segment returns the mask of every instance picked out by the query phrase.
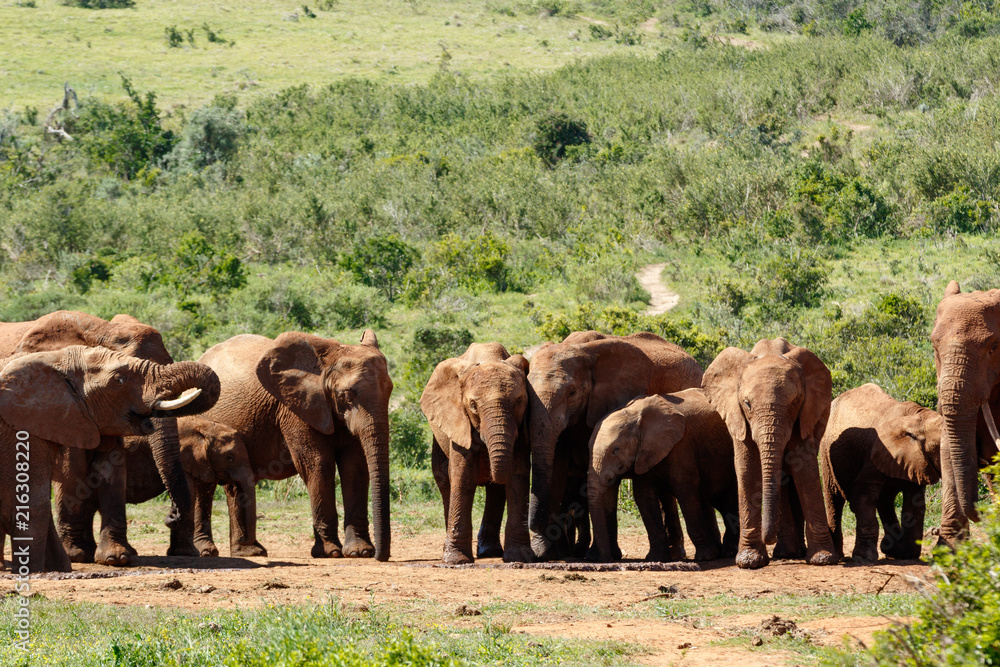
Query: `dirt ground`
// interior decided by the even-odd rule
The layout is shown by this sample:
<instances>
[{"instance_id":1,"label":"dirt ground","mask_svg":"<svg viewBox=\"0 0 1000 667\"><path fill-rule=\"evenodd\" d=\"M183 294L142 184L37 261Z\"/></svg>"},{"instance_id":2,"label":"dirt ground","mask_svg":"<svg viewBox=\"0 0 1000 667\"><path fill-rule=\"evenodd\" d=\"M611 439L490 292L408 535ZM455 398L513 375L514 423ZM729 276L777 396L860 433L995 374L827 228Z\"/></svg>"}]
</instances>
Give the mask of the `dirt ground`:
<instances>
[{"instance_id":1,"label":"dirt ground","mask_svg":"<svg viewBox=\"0 0 1000 667\"><path fill-rule=\"evenodd\" d=\"M35 579L32 589L51 599L121 605L168 606L196 610L324 601L334 596L347 611L363 612L372 605L388 605L415 617L466 628L481 625L484 619L456 612L462 605L478 610L496 609L515 632L571 638L623 641L643 645L648 652L637 659L647 665L715 665L738 660L741 665L797 664L801 656L769 646L752 648L752 631L770 618L770 613L708 615L707 620L670 619L650 611L658 598L666 596L689 601L758 600L797 595L897 593L910 590L902 574L925 576L928 568L921 563L884 561L872 566L811 567L801 562L777 561L758 571L738 570L731 559L701 565L700 571L637 571L568 573L560 570L512 569L493 559L480 560L472 570L440 567L442 536L432 532L394 537L391 562L383 564L367 560L316 560L309 557L310 541L304 537L264 531L260 537L270 556L256 559L140 557L138 567L121 569L95 565L78 565L68 579ZM874 631L890 624L887 617L846 616L832 611L829 617L797 622L815 644L843 644L844 640L869 642ZM626 558L639 559L649 546L641 529L629 528L619 538ZM132 540L139 553L164 553L163 536L138 535ZM520 613L503 609L513 603L530 603L530 611ZM14 583L0 580L0 591ZM163 586L176 579L177 589Z\"/></svg>"}]
</instances>

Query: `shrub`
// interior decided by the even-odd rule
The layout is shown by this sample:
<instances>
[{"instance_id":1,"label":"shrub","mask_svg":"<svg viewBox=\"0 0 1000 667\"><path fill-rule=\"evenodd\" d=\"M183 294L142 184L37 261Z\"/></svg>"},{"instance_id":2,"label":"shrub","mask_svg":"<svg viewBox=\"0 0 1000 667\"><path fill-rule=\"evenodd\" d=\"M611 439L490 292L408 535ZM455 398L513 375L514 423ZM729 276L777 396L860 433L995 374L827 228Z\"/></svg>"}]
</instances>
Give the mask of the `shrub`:
<instances>
[{"instance_id":1,"label":"shrub","mask_svg":"<svg viewBox=\"0 0 1000 667\"><path fill-rule=\"evenodd\" d=\"M122 74L122 85L128 97L128 102L112 105L93 101L81 107L80 118L73 123L72 127L81 131L83 148L95 162L106 165L121 178L132 180L142 172L154 168L173 149L176 139L173 132L164 128L155 101L157 96L151 90L143 97L133 88L130 80Z\"/></svg>"},{"instance_id":2,"label":"shrub","mask_svg":"<svg viewBox=\"0 0 1000 667\"><path fill-rule=\"evenodd\" d=\"M866 16L864 7L857 7L843 21L843 34L850 37L858 37L864 32L872 30L873 26Z\"/></svg>"},{"instance_id":3,"label":"shrub","mask_svg":"<svg viewBox=\"0 0 1000 667\"><path fill-rule=\"evenodd\" d=\"M427 325L416 329L407 350L411 355L404 368L403 383L404 394L416 400L426 384L435 366L443 360L462 355L474 341L472 333L466 329L457 329L443 326Z\"/></svg>"},{"instance_id":4,"label":"shrub","mask_svg":"<svg viewBox=\"0 0 1000 667\"><path fill-rule=\"evenodd\" d=\"M164 33L168 48L178 48L183 44L184 38L182 33L176 26L172 25L164 28Z\"/></svg>"},{"instance_id":5,"label":"shrub","mask_svg":"<svg viewBox=\"0 0 1000 667\"><path fill-rule=\"evenodd\" d=\"M195 169L201 169L218 162L224 163L229 161L236 153L245 130L242 113L232 108L221 107L215 104L196 110L184 125L180 139L171 153L169 161L179 166Z\"/></svg>"},{"instance_id":6,"label":"shrub","mask_svg":"<svg viewBox=\"0 0 1000 667\"><path fill-rule=\"evenodd\" d=\"M430 457L430 438L428 432L426 419L416 403L404 402L401 406L389 413L390 432L390 457L393 465L405 468L422 468L428 465Z\"/></svg>"},{"instance_id":7,"label":"shrub","mask_svg":"<svg viewBox=\"0 0 1000 667\"><path fill-rule=\"evenodd\" d=\"M195 292L213 295L224 294L242 287L247 283L246 270L240 259L230 252L218 249L209 243L201 232L192 232L182 237L175 249L172 260L164 269L161 280L165 283L173 286L183 293Z\"/></svg>"},{"instance_id":8,"label":"shrub","mask_svg":"<svg viewBox=\"0 0 1000 667\"><path fill-rule=\"evenodd\" d=\"M564 112L556 111L549 111L538 119L535 124L535 132L532 144L537 155L550 166L567 156L567 147L590 144L591 138L585 122L571 117Z\"/></svg>"},{"instance_id":9,"label":"shrub","mask_svg":"<svg viewBox=\"0 0 1000 667\"><path fill-rule=\"evenodd\" d=\"M935 232L949 231L966 233L985 231L991 220L991 209L987 202L977 199L965 188L960 186L950 193L941 196L932 201L928 208L928 218Z\"/></svg>"},{"instance_id":10,"label":"shrub","mask_svg":"<svg viewBox=\"0 0 1000 667\"><path fill-rule=\"evenodd\" d=\"M595 24L591 24L589 27L591 38L595 40L603 40L610 39L614 35L613 31L603 25Z\"/></svg>"},{"instance_id":11,"label":"shrub","mask_svg":"<svg viewBox=\"0 0 1000 667\"><path fill-rule=\"evenodd\" d=\"M634 272L634 266L629 256L625 258L614 255L603 255L576 268L572 276L577 293L584 299L602 302L628 303L633 302L648 302L650 296L639 284Z\"/></svg>"},{"instance_id":12,"label":"shrub","mask_svg":"<svg viewBox=\"0 0 1000 667\"><path fill-rule=\"evenodd\" d=\"M970 538L958 544L954 552L944 548L935 549L928 579L915 581L915 587L920 596L912 623L895 624L888 630L876 634L875 644L867 654L871 662L881 665L1000 665L1000 590L997 586L997 564L1000 560L1000 508L994 497L993 502L980 504L982 537ZM1000 473L1000 466L995 463L983 472L991 476Z\"/></svg>"},{"instance_id":13,"label":"shrub","mask_svg":"<svg viewBox=\"0 0 1000 667\"><path fill-rule=\"evenodd\" d=\"M369 237L341 259L341 265L353 274L359 282L380 289L390 301L394 300L399 291L406 276L418 255L418 251L394 234Z\"/></svg>"}]
</instances>

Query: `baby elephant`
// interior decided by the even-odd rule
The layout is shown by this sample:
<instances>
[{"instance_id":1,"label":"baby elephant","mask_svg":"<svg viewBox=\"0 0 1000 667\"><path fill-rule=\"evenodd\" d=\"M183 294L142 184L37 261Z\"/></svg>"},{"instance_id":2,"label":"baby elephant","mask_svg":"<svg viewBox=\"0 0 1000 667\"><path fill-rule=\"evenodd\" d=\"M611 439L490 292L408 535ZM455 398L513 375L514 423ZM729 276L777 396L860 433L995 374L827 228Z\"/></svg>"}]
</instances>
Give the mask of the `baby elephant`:
<instances>
[{"instance_id":1,"label":"baby elephant","mask_svg":"<svg viewBox=\"0 0 1000 667\"><path fill-rule=\"evenodd\" d=\"M673 394L647 396L633 400L623 408L610 414L599 423L590 442L591 462L588 477L588 497L593 524L595 546L602 560L611 560L616 506L618 480L632 476L635 500L649 536L650 550L647 559L657 561L670 560L668 541L661 510L675 497L681 509L690 538L696 547L695 561L735 555L739 528L739 514L733 444L725 423L709 402L701 389L687 389ZM721 540L715 510L722 512L726 526L725 538Z\"/></svg>"},{"instance_id":2,"label":"baby elephant","mask_svg":"<svg viewBox=\"0 0 1000 667\"><path fill-rule=\"evenodd\" d=\"M845 392L833 401L828 426L820 447L828 520L838 552L843 553L843 535L841 523L845 500L857 517L857 534L852 556L855 561L872 562L879 558L876 548L879 532L876 512L881 519L885 535L880 546L885 556L902 559L919 558L925 510L924 487L940 480L940 443L942 419L938 413L912 402L897 401L875 384L868 384ZM901 514L898 520L895 513L895 500L899 492L903 494Z\"/></svg>"},{"instance_id":3,"label":"baby elephant","mask_svg":"<svg viewBox=\"0 0 1000 667\"><path fill-rule=\"evenodd\" d=\"M260 544L246 539L239 527L243 525L256 526L255 479L244 442L239 433L226 425L196 416L178 418L181 460L194 500L195 522L195 544L202 556L218 556L219 552L213 540L211 526L212 503L216 486L222 484L225 488L230 512L230 556L266 556L267 552ZM164 486L155 465L147 437L132 437L125 440L127 478L126 501L132 504L146 502L164 492ZM243 522L236 520L242 516Z\"/></svg>"}]
</instances>

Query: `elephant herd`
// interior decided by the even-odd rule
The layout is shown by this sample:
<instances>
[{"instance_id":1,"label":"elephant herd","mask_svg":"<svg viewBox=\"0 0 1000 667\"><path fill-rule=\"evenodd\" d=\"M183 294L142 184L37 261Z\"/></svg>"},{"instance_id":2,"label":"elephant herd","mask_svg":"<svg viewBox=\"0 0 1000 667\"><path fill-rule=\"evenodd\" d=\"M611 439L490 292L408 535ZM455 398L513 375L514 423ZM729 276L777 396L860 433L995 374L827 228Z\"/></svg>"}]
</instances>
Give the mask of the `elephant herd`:
<instances>
[{"instance_id":1,"label":"elephant herd","mask_svg":"<svg viewBox=\"0 0 1000 667\"><path fill-rule=\"evenodd\" d=\"M1000 290L962 294L953 281L940 302L931 338L938 375L939 412L894 399L872 383L832 397L831 373L818 356L781 338L760 340L750 351L728 347L704 370L682 348L648 332L622 336L577 331L558 343L543 343L529 359L496 343L472 344L464 354L438 363L419 400L432 432L432 470L442 498L446 525L443 560L454 565L489 556L520 562L581 556L604 561L619 559L617 512L621 479L632 479L633 497L649 537L649 560L668 561L686 557L681 518L699 561L735 556L739 568L761 568L772 558L798 558L822 566L844 557L842 520L845 503L858 518L853 560L919 557L924 527L924 488L942 481L941 542L953 546L977 517L977 470L993 460L1000 440L992 414L1000 402ZM198 361L173 362L157 330L123 314L108 321L83 313L59 311L29 322L0 323L0 558L9 535L13 554L7 561L19 571L69 570L71 561L129 565L137 554L127 541L126 504L144 502L166 491L171 499L169 556L218 556L210 523L215 487L223 485L229 507L230 556L266 556L256 534L256 482L301 475L309 495L314 539L312 557L390 557L389 402L393 384L374 332L366 330L357 346L303 333L236 336L209 349ZM473 553L473 500L478 486L486 492L483 516ZM338 471L343 499L343 535L334 489ZM97 540L92 531L97 512L102 516Z\"/></svg>"}]
</instances>

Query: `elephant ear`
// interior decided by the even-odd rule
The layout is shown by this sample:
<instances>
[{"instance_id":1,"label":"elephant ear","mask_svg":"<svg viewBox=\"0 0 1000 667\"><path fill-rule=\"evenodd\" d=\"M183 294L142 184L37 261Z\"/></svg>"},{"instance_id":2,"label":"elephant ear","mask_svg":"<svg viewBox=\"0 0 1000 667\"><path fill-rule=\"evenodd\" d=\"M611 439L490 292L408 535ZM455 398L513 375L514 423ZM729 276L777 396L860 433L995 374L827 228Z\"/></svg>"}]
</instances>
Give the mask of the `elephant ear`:
<instances>
[{"instance_id":1,"label":"elephant ear","mask_svg":"<svg viewBox=\"0 0 1000 667\"><path fill-rule=\"evenodd\" d=\"M871 459L876 468L883 474L891 478L908 480L917 484L926 485L938 482L938 476L926 459L918 441L913 435L915 431L922 429L918 416L911 415L902 419L894 418L882 420L876 429L879 440L872 444Z\"/></svg>"},{"instance_id":2,"label":"elephant ear","mask_svg":"<svg viewBox=\"0 0 1000 667\"><path fill-rule=\"evenodd\" d=\"M599 342L600 346L588 351L592 358L592 386L588 404L587 425L592 428L604 417L625 404L631 399L646 393L652 378L652 362L644 353L631 343L619 340L606 340Z\"/></svg>"},{"instance_id":3,"label":"elephant ear","mask_svg":"<svg viewBox=\"0 0 1000 667\"><path fill-rule=\"evenodd\" d=\"M635 474L641 475L646 473L669 455L673 448L683 437L686 429L685 416L677 408L661 397L656 397L643 408L640 415L638 452L635 464Z\"/></svg>"},{"instance_id":4,"label":"elephant ear","mask_svg":"<svg viewBox=\"0 0 1000 667\"><path fill-rule=\"evenodd\" d=\"M27 431L30 435L66 446L91 450L96 449L101 443L101 433L96 423L90 417L84 401L82 376L64 371L66 356L63 352L42 352L13 359L0 373L0 418L14 429Z\"/></svg>"},{"instance_id":5,"label":"elephant ear","mask_svg":"<svg viewBox=\"0 0 1000 667\"><path fill-rule=\"evenodd\" d=\"M363 333L360 342L360 344L379 350L379 346L378 341L376 335L374 331L370 329L366 329Z\"/></svg>"},{"instance_id":6,"label":"elephant ear","mask_svg":"<svg viewBox=\"0 0 1000 667\"><path fill-rule=\"evenodd\" d=\"M948 283L943 296L945 298L961 293L960 287L958 281L953 280Z\"/></svg>"},{"instance_id":7,"label":"elephant ear","mask_svg":"<svg viewBox=\"0 0 1000 667\"><path fill-rule=\"evenodd\" d=\"M432 425L446 435L453 444L468 450L472 445L472 428L462 400L463 394L460 376L472 366L469 362L455 357L441 362L437 365L420 398L420 405L423 412Z\"/></svg>"},{"instance_id":8,"label":"elephant ear","mask_svg":"<svg viewBox=\"0 0 1000 667\"><path fill-rule=\"evenodd\" d=\"M738 392L740 379L745 368L752 358L751 354L739 348L729 346L717 356L705 371L702 382L702 386L709 401L725 422L734 441L744 441L747 436L746 420L739 403Z\"/></svg>"},{"instance_id":9,"label":"elephant ear","mask_svg":"<svg viewBox=\"0 0 1000 667\"><path fill-rule=\"evenodd\" d=\"M263 354L257 365L256 371L257 377L263 387L304 422L321 433L328 435L334 432L335 424L324 383L322 365L315 349L304 335L296 332L286 332L276 338L272 347Z\"/></svg>"},{"instance_id":10,"label":"elephant ear","mask_svg":"<svg viewBox=\"0 0 1000 667\"><path fill-rule=\"evenodd\" d=\"M215 482L215 477L208 451L211 441L211 437L209 433L203 430L196 425L179 425L181 432L181 446L180 451L182 468L193 477L203 482L210 483Z\"/></svg>"},{"instance_id":11,"label":"elephant ear","mask_svg":"<svg viewBox=\"0 0 1000 667\"><path fill-rule=\"evenodd\" d=\"M504 360L504 362L518 368L527 376L530 368L528 360L521 354L515 354Z\"/></svg>"},{"instance_id":12,"label":"elephant ear","mask_svg":"<svg viewBox=\"0 0 1000 667\"><path fill-rule=\"evenodd\" d=\"M817 355L803 347L792 346L785 356L797 362L803 370L805 390L805 397L799 415L800 435L805 441L812 437L818 442L822 438L830 412L832 400L832 379L830 371Z\"/></svg>"}]
</instances>

